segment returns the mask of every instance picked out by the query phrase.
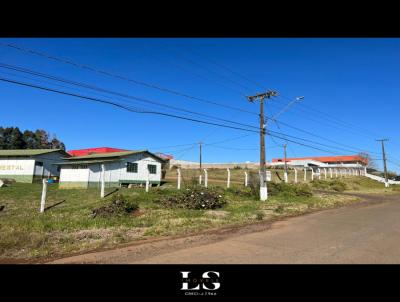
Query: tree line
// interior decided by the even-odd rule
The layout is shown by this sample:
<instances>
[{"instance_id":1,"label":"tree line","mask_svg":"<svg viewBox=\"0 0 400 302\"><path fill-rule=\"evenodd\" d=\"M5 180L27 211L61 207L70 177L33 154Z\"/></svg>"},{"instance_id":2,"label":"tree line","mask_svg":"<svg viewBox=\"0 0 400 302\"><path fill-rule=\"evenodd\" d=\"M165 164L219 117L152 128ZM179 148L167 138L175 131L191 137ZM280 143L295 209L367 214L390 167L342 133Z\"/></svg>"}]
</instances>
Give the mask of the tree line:
<instances>
[{"instance_id":1,"label":"tree line","mask_svg":"<svg viewBox=\"0 0 400 302\"><path fill-rule=\"evenodd\" d=\"M57 139L55 135L51 135L46 131L42 129L38 129L34 131L26 130L22 133L18 127L0 127L0 150L19 149L60 149L65 150L65 144Z\"/></svg>"}]
</instances>

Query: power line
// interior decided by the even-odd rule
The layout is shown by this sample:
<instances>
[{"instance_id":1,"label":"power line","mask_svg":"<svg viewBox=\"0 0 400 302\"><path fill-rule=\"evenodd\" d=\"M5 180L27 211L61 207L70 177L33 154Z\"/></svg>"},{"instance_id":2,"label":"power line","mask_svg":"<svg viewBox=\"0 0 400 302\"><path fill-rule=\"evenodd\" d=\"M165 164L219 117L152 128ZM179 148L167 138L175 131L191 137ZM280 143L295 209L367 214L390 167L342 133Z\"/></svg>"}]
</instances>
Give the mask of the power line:
<instances>
[{"instance_id":1,"label":"power line","mask_svg":"<svg viewBox=\"0 0 400 302\"><path fill-rule=\"evenodd\" d=\"M222 127L239 130L250 132L258 133L258 131L222 124L204 121L196 119L181 116L165 113L153 111L145 111L139 108L129 107L111 101L98 99L96 98L85 96L53 89L41 86L25 83L4 78L0 78L0 81L11 83L15 84L29 87L43 90L53 92L60 94L67 95L97 102L112 105L120 108L126 110L137 113L153 114L158 115L172 117L180 119L185 120L191 121L199 123L212 125Z\"/></svg>"},{"instance_id":2,"label":"power line","mask_svg":"<svg viewBox=\"0 0 400 302\"><path fill-rule=\"evenodd\" d=\"M136 97L134 96L121 93L91 85L80 82L77 82L62 78L42 73L24 68L7 64L0 63L0 67L34 75L61 82L98 91L104 92L110 94L116 95L127 98L142 102L149 103L179 111L185 112L218 120L239 125L252 128L259 129L257 127L250 125L232 121L216 117L209 115L188 110L174 106L143 98Z\"/></svg>"},{"instance_id":3,"label":"power line","mask_svg":"<svg viewBox=\"0 0 400 302\"><path fill-rule=\"evenodd\" d=\"M12 44L0 42L0 45L18 50L26 53L31 54L42 57L59 62L71 65L77 68L85 69L86 70L104 75L122 80L149 88L156 89L160 91L184 97L189 99L222 107L229 109L243 112L255 115L258 113L253 112L240 108L228 105L223 104L213 101L179 92L171 89L162 87L157 85L129 78L102 70L68 60L46 54L46 53L36 51L31 49L25 48Z\"/></svg>"}]
</instances>

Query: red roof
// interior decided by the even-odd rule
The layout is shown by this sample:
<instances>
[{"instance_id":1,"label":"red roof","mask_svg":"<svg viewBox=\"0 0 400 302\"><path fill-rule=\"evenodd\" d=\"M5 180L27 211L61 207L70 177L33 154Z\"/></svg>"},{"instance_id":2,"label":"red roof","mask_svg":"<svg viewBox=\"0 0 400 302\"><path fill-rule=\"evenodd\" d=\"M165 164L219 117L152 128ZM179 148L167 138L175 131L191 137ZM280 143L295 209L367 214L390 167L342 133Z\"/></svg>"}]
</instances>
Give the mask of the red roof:
<instances>
[{"instance_id":1,"label":"red roof","mask_svg":"<svg viewBox=\"0 0 400 302\"><path fill-rule=\"evenodd\" d=\"M312 157L292 158L287 158L286 161L297 160L303 160L310 159L315 160L326 163L341 162L346 162L359 161L365 163L363 164L368 164L368 159L364 157L357 155L346 155L342 156L328 156ZM285 160L281 158L275 158L271 160L273 161L271 162L282 162Z\"/></svg>"},{"instance_id":2,"label":"red roof","mask_svg":"<svg viewBox=\"0 0 400 302\"><path fill-rule=\"evenodd\" d=\"M102 153L110 153L114 152L129 151L127 150L115 148L105 147L99 147L97 148L90 148L84 149L70 150L66 152L73 156L81 156L93 154Z\"/></svg>"}]
</instances>

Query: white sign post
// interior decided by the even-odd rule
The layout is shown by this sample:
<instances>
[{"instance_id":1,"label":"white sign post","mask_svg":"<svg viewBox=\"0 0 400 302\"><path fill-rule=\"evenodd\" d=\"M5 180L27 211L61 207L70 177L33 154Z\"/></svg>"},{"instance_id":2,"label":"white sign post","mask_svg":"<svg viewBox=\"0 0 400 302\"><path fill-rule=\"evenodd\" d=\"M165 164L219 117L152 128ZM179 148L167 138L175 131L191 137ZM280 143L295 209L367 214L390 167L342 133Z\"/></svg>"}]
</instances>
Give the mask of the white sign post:
<instances>
[{"instance_id":1,"label":"white sign post","mask_svg":"<svg viewBox=\"0 0 400 302\"><path fill-rule=\"evenodd\" d=\"M44 211L46 198L47 188L47 180L45 179L43 179L43 183L42 192L41 200L40 213L43 213Z\"/></svg>"},{"instance_id":2,"label":"white sign post","mask_svg":"<svg viewBox=\"0 0 400 302\"><path fill-rule=\"evenodd\" d=\"M179 168L177 170L177 175L178 173L177 178L178 176L177 181L177 189L180 190L181 188L181 172Z\"/></svg>"},{"instance_id":3,"label":"white sign post","mask_svg":"<svg viewBox=\"0 0 400 302\"><path fill-rule=\"evenodd\" d=\"M205 178L204 179L204 183L206 189L208 186L208 173L206 169L204 169Z\"/></svg>"},{"instance_id":4,"label":"white sign post","mask_svg":"<svg viewBox=\"0 0 400 302\"><path fill-rule=\"evenodd\" d=\"M103 164L101 164L101 198L104 198L105 194L105 165Z\"/></svg>"},{"instance_id":5,"label":"white sign post","mask_svg":"<svg viewBox=\"0 0 400 302\"><path fill-rule=\"evenodd\" d=\"M231 169L227 168L227 188L230 188L230 170Z\"/></svg>"}]
</instances>

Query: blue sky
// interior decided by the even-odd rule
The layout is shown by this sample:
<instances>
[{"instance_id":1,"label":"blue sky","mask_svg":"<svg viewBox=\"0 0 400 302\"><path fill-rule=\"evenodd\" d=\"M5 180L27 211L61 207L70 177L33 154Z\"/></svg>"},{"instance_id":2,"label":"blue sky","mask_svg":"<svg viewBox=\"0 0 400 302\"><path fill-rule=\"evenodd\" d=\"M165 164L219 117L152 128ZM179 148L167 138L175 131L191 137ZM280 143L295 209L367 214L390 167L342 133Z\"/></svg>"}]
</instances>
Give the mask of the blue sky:
<instances>
[{"instance_id":1,"label":"blue sky","mask_svg":"<svg viewBox=\"0 0 400 302\"><path fill-rule=\"evenodd\" d=\"M336 149L310 143L314 146L339 154L356 154L338 148L347 148L319 138L323 137L358 150L371 151L374 158L380 158L380 144L374 139L383 137L391 139L386 144L390 170L400 172L400 162L398 129L400 61L400 39L394 39L225 39L18 39L2 38L0 42L15 44L136 80L175 90L193 96L255 112L259 111L259 106L248 102L245 97L263 90L253 82L278 91L281 96L271 99L266 106L266 114L272 116L297 96L304 96L303 102L295 104L278 118L281 122L306 130L320 137L312 136L281 124L269 123L268 129L335 147ZM205 144L226 141L215 145L203 145L203 162L259 161L259 139L258 134L194 123L166 117L133 113L102 104L85 101L70 97L0 82L1 101L0 122L1 126L18 126L21 130L43 128L56 135L71 149L105 146L133 149L146 149L172 154L179 159L198 160L198 148L188 145L202 140ZM135 96L245 124L258 126L258 117L253 114L235 111L167 93L10 48L0 45L0 63L13 65ZM183 115L188 114L150 105L67 85L60 87L35 77L0 68L0 76L99 98L128 102L134 106ZM288 142L288 157L334 155ZM267 159L282 156L283 150L280 146L284 141L267 137L266 148Z\"/></svg>"}]
</instances>

